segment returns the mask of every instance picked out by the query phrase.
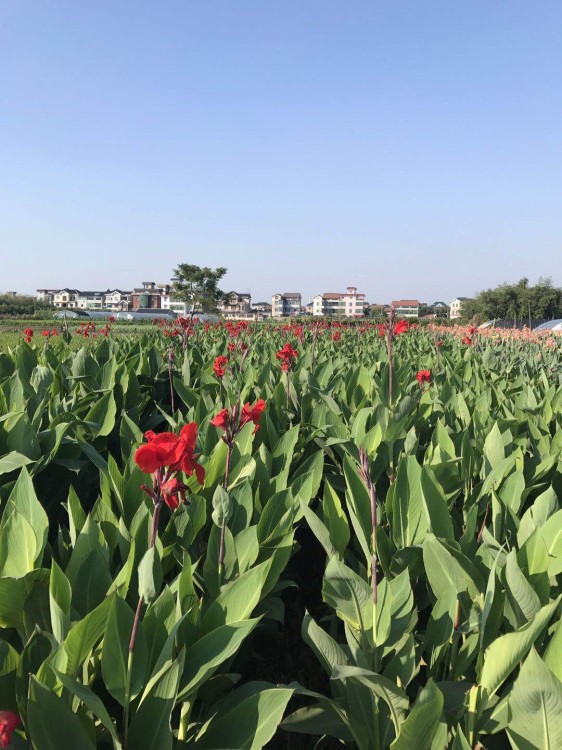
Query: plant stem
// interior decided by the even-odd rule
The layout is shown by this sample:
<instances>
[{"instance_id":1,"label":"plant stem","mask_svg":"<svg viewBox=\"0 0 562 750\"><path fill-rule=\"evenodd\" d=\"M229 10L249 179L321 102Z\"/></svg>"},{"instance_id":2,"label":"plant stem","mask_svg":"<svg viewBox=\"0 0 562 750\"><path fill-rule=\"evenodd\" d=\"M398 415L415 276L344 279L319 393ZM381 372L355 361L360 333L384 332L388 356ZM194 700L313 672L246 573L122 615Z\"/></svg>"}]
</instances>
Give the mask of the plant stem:
<instances>
[{"instance_id":1,"label":"plant stem","mask_svg":"<svg viewBox=\"0 0 562 750\"><path fill-rule=\"evenodd\" d=\"M176 413L175 412L175 403L174 396L173 381L172 364L174 356L173 348L170 348L168 356L168 369L170 389L171 402L172 414Z\"/></svg>"},{"instance_id":2,"label":"plant stem","mask_svg":"<svg viewBox=\"0 0 562 750\"><path fill-rule=\"evenodd\" d=\"M219 576L219 585L222 577L222 573L224 558L225 534L226 521L224 518L221 525L221 530L219 550L218 572ZM233 438L230 438L227 443L227 452L225 468L225 473L223 485L224 489L228 492L229 473L230 469L231 457L233 449Z\"/></svg>"},{"instance_id":3,"label":"plant stem","mask_svg":"<svg viewBox=\"0 0 562 750\"><path fill-rule=\"evenodd\" d=\"M371 510L371 521L372 525L371 544L372 555L371 556L371 576L372 598L372 615L373 621L372 625L373 639L373 657L375 672L377 664L376 654L377 644L377 615L378 593L377 579L376 530L377 526L376 515L376 492L371 476L368 456L365 450L360 447L359 451L361 463L361 474L369 494Z\"/></svg>"},{"instance_id":4,"label":"plant stem","mask_svg":"<svg viewBox=\"0 0 562 750\"><path fill-rule=\"evenodd\" d=\"M127 679L125 694L125 703L123 717L123 727L122 731L123 739L123 750L127 750L128 725L129 721L129 709L131 686L133 661L137 635L141 619L142 610L144 605L144 597L140 596L135 613L128 650ZM159 517L162 504L162 498L160 493L158 493L153 509L151 533L149 548L154 547L157 535Z\"/></svg>"}]
</instances>

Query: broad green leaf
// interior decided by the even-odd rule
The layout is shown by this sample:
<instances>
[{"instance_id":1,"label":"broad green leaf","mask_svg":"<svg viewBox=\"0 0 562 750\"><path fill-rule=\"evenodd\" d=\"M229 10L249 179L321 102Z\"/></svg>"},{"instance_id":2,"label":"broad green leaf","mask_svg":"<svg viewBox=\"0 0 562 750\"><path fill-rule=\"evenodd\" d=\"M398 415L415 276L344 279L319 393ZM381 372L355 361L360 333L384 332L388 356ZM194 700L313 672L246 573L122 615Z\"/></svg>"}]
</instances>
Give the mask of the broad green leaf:
<instances>
[{"instance_id":1,"label":"broad green leaf","mask_svg":"<svg viewBox=\"0 0 562 750\"><path fill-rule=\"evenodd\" d=\"M531 621L518 630L499 637L486 649L479 683L486 692L488 699L492 697L515 668L526 655L551 618L557 607L561 597L558 597L555 601L541 608Z\"/></svg>"},{"instance_id":2,"label":"broad green leaf","mask_svg":"<svg viewBox=\"0 0 562 750\"><path fill-rule=\"evenodd\" d=\"M130 726L128 738L128 747L137 750L172 750L174 739L170 724L171 713L175 703L180 676L183 668L184 658L183 651L179 657L168 666L162 673L159 679L155 682L148 695L143 695L142 701L137 709Z\"/></svg>"},{"instance_id":3,"label":"broad green leaf","mask_svg":"<svg viewBox=\"0 0 562 750\"><path fill-rule=\"evenodd\" d=\"M70 610L72 594L70 583L55 560L52 560L50 577L49 596L51 619L51 624L54 636L59 645L63 641L67 634L70 626Z\"/></svg>"},{"instance_id":4,"label":"broad green leaf","mask_svg":"<svg viewBox=\"0 0 562 750\"><path fill-rule=\"evenodd\" d=\"M220 626L243 620L249 617L261 598L270 568L272 564L272 558L248 570L237 579L223 586L221 591L204 616L202 622L203 632L209 632Z\"/></svg>"},{"instance_id":5,"label":"broad green leaf","mask_svg":"<svg viewBox=\"0 0 562 750\"><path fill-rule=\"evenodd\" d=\"M76 714L70 709L64 700L46 687L32 675L31 677L27 723L31 740L36 750L61 750L61 748L71 748L75 750L92 750L96 747L95 743Z\"/></svg>"},{"instance_id":6,"label":"broad green leaf","mask_svg":"<svg viewBox=\"0 0 562 750\"><path fill-rule=\"evenodd\" d=\"M281 721L286 707L293 694L293 690L289 688L272 688L254 694L248 697L226 713L220 714L210 722L204 733L199 735L194 745L197 750L217 750L217 748L237 748L237 750L261 750L271 739L275 733Z\"/></svg>"},{"instance_id":7,"label":"broad green leaf","mask_svg":"<svg viewBox=\"0 0 562 750\"><path fill-rule=\"evenodd\" d=\"M406 719L401 725L399 735L391 746L391 750L431 750L441 719L444 701L442 694L431 678L419 695L411 711Z\"/></svg>"},{"instance_id":8,"label":"broad green leaf","mask_svg":"<svg viewBox=\"0 0 562 750\"><path fill-rule=\"evenodd\" d=\"M235 654L238 649L247 636L253 631L259 621L258 619L252 619L220 626L208 633L198 640L186 646L186 658L184 670L181 679L178 700L184 700L212 675L221 664Z\"/></svg>"},{"instance_id":9,"label":"broad green leaf","mask_svg":"<svg viewBox=\"0 0 562 750\"><path fill-rule=\"evenodd\" d=\"M423 560L429 583L435 596L439 598L446 590L452 586L458 594L465 591L474 599L478 598L483 587L478 573L470 561L459 552L438 539L432 534L428 533L423 544Z\"/></svg>"},{"instance_id":10,"label":"broad green leaf","mask_svg":"<svg viewBox=\"0 0 562 750\"><path fill-rule=\"evenodd\" d=\"M163 576L159 553L156 545L149 548L143 556L139 564L138 572L139 584L139 597L142 597L146 603L153 601L159 594L162 583Z\"/></svg>"},{"instance_id":11,"label":"broad green leaf","mask_svg":"<svg viewBox=\"0 0 562 750\"><path fill-rule=\"evenodd\" d=\"M513 746L521 750L562 750L562 684L549 670L532 647L529 654L522 666L519 675L509 696L509 705L511 718L508 725L507 732Z\"/></svg>"},{"instance_id":12,"label":"broad green leaf","mask_svg":"<svg viewBox=\"0 0 562 750\"><path fill-rule=\"evenodd\" d=\"M414 456L407 456L399 463L393 495L392 512L392 537L397 548L401 549L422 543L428 530L428 523L424 507L422 488L422 470Z\"/></svg>"},{"instance_id":13,"label":"broad green leaf","mask_svg":"<svg viewBox=\"0 0 562 750\"><path fill-rule=\"evenodd\" d=\"M139 623L134 651L132 655L132 665L130 681L130 692L127 693L129 665L129 646L134 620L134 613L127 603L119 596L115 595L105 624L101 662L103 679L108 692L120 705L125 706L140 693L144 685L148 654L142 623Z\"/></svg>"}]
</instances>

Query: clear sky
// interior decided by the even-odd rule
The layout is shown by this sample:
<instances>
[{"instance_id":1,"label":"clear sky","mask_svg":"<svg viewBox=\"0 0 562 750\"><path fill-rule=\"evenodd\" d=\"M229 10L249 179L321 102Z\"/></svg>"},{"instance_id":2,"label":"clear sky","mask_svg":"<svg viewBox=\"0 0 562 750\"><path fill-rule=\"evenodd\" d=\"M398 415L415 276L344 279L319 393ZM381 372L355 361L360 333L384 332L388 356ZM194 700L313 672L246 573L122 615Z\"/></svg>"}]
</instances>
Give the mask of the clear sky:
<instances>
[{"instance_id":1,"label":"clear sky","mask_svg":"<svg viewBox=\"0 0 562 750\"><path fill-rule=\"evenodd\" d=\"M167 281L178 261L229 268L223 288L251 292L255 301L278 291L301 291L304 296L356 284L372 303L396 298L449 299L506 281L549 275L562 285L562 2L553 0L2 0L0 7L0 290L34 291L37 287L130 288L146 280Z\"/></svg>"}]
</instances>

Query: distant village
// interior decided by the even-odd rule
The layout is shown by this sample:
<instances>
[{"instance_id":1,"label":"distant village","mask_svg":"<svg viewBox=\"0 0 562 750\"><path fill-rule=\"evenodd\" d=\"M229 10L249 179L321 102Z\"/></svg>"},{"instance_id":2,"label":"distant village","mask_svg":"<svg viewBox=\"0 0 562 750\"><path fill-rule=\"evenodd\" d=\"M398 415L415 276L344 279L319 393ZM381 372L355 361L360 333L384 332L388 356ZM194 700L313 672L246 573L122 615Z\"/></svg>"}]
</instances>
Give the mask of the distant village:
<instances>
[{"instance_id":1,"label":"distant village","mask_svg":"<svg viewBox=\"0 0 562 750\"><path fill-rule=\"evenodd\" d=\"M234 320L262 320L268 318L282 318L308 315L324 317L362 318L366 316L373 317L388 314L392 306L398 318L460 318L463 303L468 298L458 297L448 304L442 301L428 303L413 299L401 299L383 304L370 303L365 300L365 294L358 291L356 287L348 286L345 292L325 292L314 297L304 305L300 292L289 292L274 294L270 301L253 302L250 293L229 292L219 304L218 311L224 318ZM109 289L105 291L85 291L67 288L59 289L36 289L37 300L56 308L69 310L122 312L133 311L164 311L168 314L187 315L190 311L189 304L174 299L172 283L160 284L149 280L133 290Z\"/></svg>"}]
</instances>

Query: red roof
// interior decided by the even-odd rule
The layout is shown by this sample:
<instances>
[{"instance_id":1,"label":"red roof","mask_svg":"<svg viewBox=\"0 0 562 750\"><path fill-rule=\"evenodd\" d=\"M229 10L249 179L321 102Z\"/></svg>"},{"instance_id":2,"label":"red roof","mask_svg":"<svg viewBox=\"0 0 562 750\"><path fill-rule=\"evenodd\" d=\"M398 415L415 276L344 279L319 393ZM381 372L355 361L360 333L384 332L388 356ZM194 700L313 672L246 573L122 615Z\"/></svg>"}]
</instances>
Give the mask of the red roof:
<instances>
[{"instance_id":1,"label":"red roof","mask_svg":"<svg viewBox=\"0 0 562 750\"><path fill-rule=\"evenodd\" d=\"M392 306L395 307L414 307L419 306L419 301L417 300L395 300L397 301L392 301Z\"/></svg>"}]
</instances>

